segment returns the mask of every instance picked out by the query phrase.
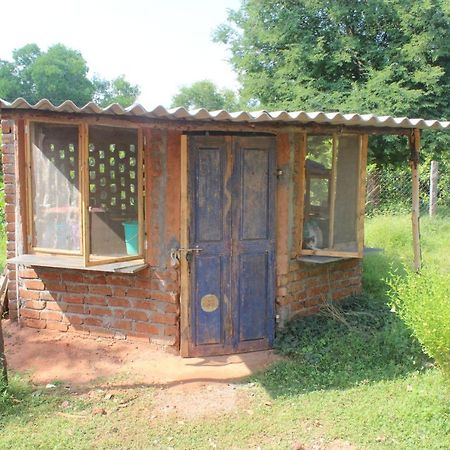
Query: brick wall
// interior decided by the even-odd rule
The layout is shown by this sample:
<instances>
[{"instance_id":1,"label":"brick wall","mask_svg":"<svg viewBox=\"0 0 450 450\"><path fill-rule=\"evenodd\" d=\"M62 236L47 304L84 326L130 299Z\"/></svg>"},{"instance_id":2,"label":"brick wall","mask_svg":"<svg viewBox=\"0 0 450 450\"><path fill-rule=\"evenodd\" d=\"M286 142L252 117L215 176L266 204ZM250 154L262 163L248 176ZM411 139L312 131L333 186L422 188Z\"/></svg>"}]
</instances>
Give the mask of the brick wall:
<instances>
[{"instance_id":1,"label":"brick wall","mask_svg":"<svg viewBox=\"0 0 450 450\"><path fill-rule=\"evenodd\" d=\"M1 120L2 138L2 144L1 149L2 155L3 175L5 198L5 215L7 243L6 257L11 258L15 256L15 212L16 192L15 169L15 156L17 149L17 141L13 138L18 131L14 121L10 120ZM17 313L16 276L16 266L12 264L8 265L9 273L8 298L9 302L9 314L12 319L17 319Z\"/></svg>"},{"instance_id":2,"label":"brick wall","mask_svg":"<svg viewBox=\"0 0 450 450\"><path fill-rule=\"evenodd\" d=\"M278 277L277 313L282 324L294 316L303 316L316 313L322 304L328 301L336 301L360 293L362 288L361 279L362 263L360 259L348 259L329 264L319 265L307 264L296 261L290 261L288 274Z\"/></svg>"},{"instance_id":3,"label":"brick wall","mask_svg":"<svg viewBox=\"0 0 450 450\"><path fill-rule=\"evenodd\" d=\"M141 338L159 344L177 346L179 339L179 272L169 267L169 249L179 247L179 206L180 202L179 163L179 132L147 129L145 133L146 187L146 227L148 238L147 260L151 267L136 274L121 275L79 270L21 267L17 279L20 301L20 321L25 326L122 338ZM337 300L361 291L361 260L353 259L317 266L296 262L293 247L296 239L295 218L296 192L294 183L298 137L281 133L278 137L277 163L284 175L278 180L277 195L277 311L281 324L295 315L311 314L317 311L321 303L331 299ZM7 258L16 256L16 227L18 252L22 253L21 220L16 221L15 204L20 204L20 191L16 184L17 162L14 156L23 151L23 144L14 139L15 134L23 138L23 122L2 120L3 141L2 150L6 202ZM11 319L17 318L16 274L14 265L10 265L9 304Z\"/></svg>"},{"instance_id":4,"label":"brick wall","mask_svg":"<svg viewBox=\"0 0 450 450\"><path fill-rule=\"evenodd\" d=\"M19 294L21 301L20 317L23 325L34 328L77 332L117 338L141 338L161 345L174 345L178 344L179 288L178 272L174 269L158 270L148 268L136 274L111 274L88 271L52 269L35 267L19 269Z\"/></svg>"}]
</instances>

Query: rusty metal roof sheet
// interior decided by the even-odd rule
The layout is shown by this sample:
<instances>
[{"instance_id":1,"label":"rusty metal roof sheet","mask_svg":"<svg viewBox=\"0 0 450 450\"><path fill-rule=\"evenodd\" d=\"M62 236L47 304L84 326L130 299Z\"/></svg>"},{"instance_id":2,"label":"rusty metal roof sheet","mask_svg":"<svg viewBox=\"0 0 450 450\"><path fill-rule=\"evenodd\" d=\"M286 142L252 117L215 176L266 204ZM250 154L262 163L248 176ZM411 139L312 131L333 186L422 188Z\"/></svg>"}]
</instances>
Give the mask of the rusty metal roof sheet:
<instances>
[{"instance_id":1,"label":"rusty metal roof sheet","mask_svg":"<svg viewBox=\"0 0 450 450\"><path fill-rule=\"evenodd\" d=\"M228 112L224 110L210 111L204 109L188 110L182 107L167 109L161 105L149 110L145 109L142 105L138 104L125 108L116 103L103 108L91 102L82 107L76 106L70 99L57 106L53 105L49 100L43 99L31 106L24 98L18 98L11 103L0 99L0 109L46 111L66 113L79 113L97 115L109 115L131 117L139 117L153 119L178 120L193 121L197 120L242 123L262 123L273 122L291 124L308 124L313 123L318 124L373 127L400 128L410 129L414 128L427 129L450 130L450 121L428 120L418 118L412 119L405 117L379 116L371 114L310 112L300 111L293 112L281 111L269 112L265 111L249 112Z\"/></svg>"}]
</instances>

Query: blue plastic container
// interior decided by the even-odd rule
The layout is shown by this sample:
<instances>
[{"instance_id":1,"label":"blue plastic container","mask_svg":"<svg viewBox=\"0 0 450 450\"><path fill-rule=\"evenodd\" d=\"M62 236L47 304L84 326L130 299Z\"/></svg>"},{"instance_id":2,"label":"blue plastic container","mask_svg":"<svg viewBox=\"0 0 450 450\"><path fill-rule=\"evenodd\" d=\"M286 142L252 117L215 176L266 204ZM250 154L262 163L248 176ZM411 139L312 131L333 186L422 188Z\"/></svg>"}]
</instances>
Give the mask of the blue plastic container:
<instances>
[{"instance_id":1,"label":"blue plastic container","mask_svg":"<svg viewBox=\"0 0 450 450\"><path fill-rule=\"evenodd\" d=\"M131 256L139 254L138 245L138 221L129 221L127 222L123 222L125 238L126 248L127 254Z\"/></svg>"}]
</instances>

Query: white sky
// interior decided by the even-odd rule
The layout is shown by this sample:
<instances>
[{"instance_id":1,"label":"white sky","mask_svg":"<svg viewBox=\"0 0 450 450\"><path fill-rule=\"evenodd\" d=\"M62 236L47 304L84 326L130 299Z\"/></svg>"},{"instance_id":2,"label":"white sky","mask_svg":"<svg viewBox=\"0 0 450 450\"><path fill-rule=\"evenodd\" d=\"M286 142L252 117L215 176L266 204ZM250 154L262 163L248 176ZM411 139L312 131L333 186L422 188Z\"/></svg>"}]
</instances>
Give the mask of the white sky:
<instances>
[{"instance_id":1,"label":"white sky","mask_svg":"<svg viewBox=\"0 0 450 450\"><path fill-rule=\"evenodd\" d=\"M236 77L226 60L229 56L225 46L211 42L212 31L221 23L225 21L228 8L237 9L241 0L64 0L17 0L9 3L1 14L0 59L12 60L12 50L35 41L43 51L52 44L59 43L80 51L87 62L91 76L96 73L105 78L111 79L123 73L130 82L140 85L141 93L138 101L148 108L161 104L169 106L172 97L181 86L203 79L210 79L220 87L237 88Z\"/></svg>"}]
</instances>

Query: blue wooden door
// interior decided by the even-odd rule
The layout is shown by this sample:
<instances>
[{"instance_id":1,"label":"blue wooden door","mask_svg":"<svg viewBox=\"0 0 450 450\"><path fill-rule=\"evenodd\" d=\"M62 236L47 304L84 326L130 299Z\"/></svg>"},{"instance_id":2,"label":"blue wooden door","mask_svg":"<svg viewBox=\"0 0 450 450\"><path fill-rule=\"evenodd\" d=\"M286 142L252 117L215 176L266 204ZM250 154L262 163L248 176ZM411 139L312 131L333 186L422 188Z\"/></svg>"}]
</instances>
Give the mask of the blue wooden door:
<instances>
[{"instance_id":1,"label":"blue wooden door","mask_svg":"<svg viewBox=\"0 0 450 450\"><path fill-rule=\"evenodd\" d=\"M189 139L190 248L198 249L188 253L190 276L190 332L189 355L213 355L270 348L273 340L274 326L274 283L275 205L275 142L273 137L214 137L196 136Z\"/></svg>"}]
</instances>

